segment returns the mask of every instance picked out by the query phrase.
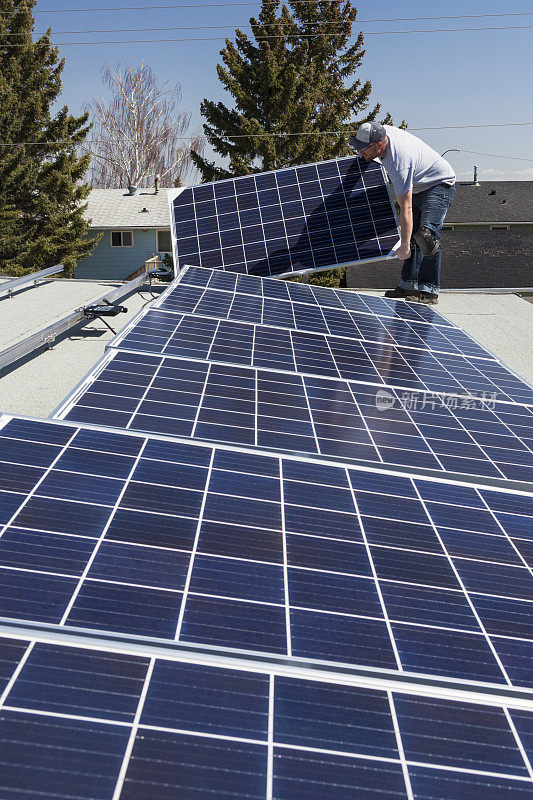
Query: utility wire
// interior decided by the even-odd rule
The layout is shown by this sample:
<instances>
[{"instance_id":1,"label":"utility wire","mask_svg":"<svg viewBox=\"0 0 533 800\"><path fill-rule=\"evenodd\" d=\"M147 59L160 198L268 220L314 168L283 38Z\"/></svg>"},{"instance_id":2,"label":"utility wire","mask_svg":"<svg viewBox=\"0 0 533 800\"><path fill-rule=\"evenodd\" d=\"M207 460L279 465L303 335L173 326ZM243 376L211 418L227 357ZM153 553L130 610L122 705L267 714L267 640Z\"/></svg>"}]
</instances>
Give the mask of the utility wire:
<instances>
[{"instance_id":1,"label":"utility wire","mask_svg":"<svg viewBox=\"0 0 533 800\"><path fill-rule=\"evenodd\" d=\"M76 46L136 44L145 43L153 44L160 43L175 43L217 41L230 39L234 37L190 37L186 38L165 39L167 38L155 39L115 40L104 40L89 42L50 42L58 46ZM533 25L526 26L508 26L473 28L427 29L421 29L402 31L365 31L363 36L400 35L422 33L426 34L440 32L463 32L468 31L472 32L526 29L532 29ZM343 34L335 33L327 33L323 34L298 34L299 39L312 39L324 36L338 36ZM290 34L285 35L279 35L255 37L256 41L265 41L289 38ZM27 44L5 44L2 48L10 48L27 47ZM354 34L347 38L353 38L359 34Z\"/></svg>"},{"instance_id":2,"label":"utility wire","mask_svg":"<svg viewBox=\"0 0 533 800\"><path fill-rule=\"evenodd\" d=\"M148 31L152 32L173 31L212 30L232 28L252 28L248 22L243 24L219 25L187 26L156 28L125 28L103 29L83 29L63 31L54 31L54 35L88 34L101 33L142 32ZM352 24L356 26L373 23L419 21L424 20L429 21L440 20L473 19L492 17L517 16L533 16L533 12L515 12L508 14L486 14L451 16L420 17L388 18L361 20L355 20ZM316 27L346 25L345 21L317 21L315 22L302 22L298 25L318 26ZM274 23L265 23L260 27L275 27L283 25L283 21ZM8 33L3 36L19 36L25 34L17 33ZM31 35L40 36L46 35L46 31L35 33Z\"/></svg>"},{"instance_id":3,"label":"utility wire","mask_svg":"<svg viewBox=\"0 0 533 800\"><path fill-rule=\"evenodd\" d=\"M258 2L247 2L245 3L197 3L193 5L138 6L124 6L124 8L115 7L99 8L64 8L36 9L31 13L36 14L72 14L107 11L153 11L161 9L180 8L229 8L232 6L256 6ZM511 17L522 16L531 12L527 11L525 12L519 11L510 11L505 13L491 14L465 14L457 19L473 19L477 17ZM11 16L20 12L10 11L0 11L0 14ZM455 17L425 17L425 19L455 19ZM313 4L317 0L298 0L300 2ZM330 0L330 2L340 4L345 0ZM417 17L409 17L406 19L417 19ZM380 22L383 20L375 20Z\"/></svg>"},{"instance_id":4,"label":"utility wire","mask_svg":"<svg viewBox=\"0 0 533 800\"><path fill-rule=\"evenodd\" d=\"M258 2L234 2L212 3L186 4L155 5L151 6L116 7L73 9L37 9L33 10L32 14L63 13L80 13L99 12L150 11L164 9L217 8L252 6L257 6ZM507 14L488 14L482 16L497 16L520 15L522 12L510 12ZM322 0L322 2L328 2L340 4L346 0ZM13 15L19 12L0 11L1 15ZM312 4L316 3L316 0L299 0L299 2ZM467 15L470 16L479 16L477 15Z\"/></svg>"},{"instance_id":5,"label":"utility wire","mask_svg":"<svg viewBox=\"0 0 533 800\"><path fill-rule=\"evenodd\" d=\"M517 157L504 155L481 153L476 151L472 151L460 149L459 152L484 156L491 157L525 161L529 162L533 162L533 158Z\"/></svg>"},{"instance_id":6,"label":"utility wire","mask_svg":"<svg viewBox=\"0 0 533 800\"><path fill-rule=\"evenodd\" d=\"M274 138L287 137L333 135L339 134L350 135L355 132L355 130L342 130L299 132L291 133L285 132L273 133L225 135L222 137L228 139L257 138ZM531 126L533 122L523 122L521 123L505 123L470 125L411 128L407 131L445 130L456 129ZM0 142L0 146L7 147L22 145L42 146L67 145L82 146L86 144L107 141L107 139L92 138L79 143L68 140L62 140L50 142ZM529 161L533 160L527 158L480 153L461 149L460 152L487 156ZM199 138L207 139L205 135L198 136L182 136L174 138L184 141L189 141Z\"/></svg>"}]
</instances>

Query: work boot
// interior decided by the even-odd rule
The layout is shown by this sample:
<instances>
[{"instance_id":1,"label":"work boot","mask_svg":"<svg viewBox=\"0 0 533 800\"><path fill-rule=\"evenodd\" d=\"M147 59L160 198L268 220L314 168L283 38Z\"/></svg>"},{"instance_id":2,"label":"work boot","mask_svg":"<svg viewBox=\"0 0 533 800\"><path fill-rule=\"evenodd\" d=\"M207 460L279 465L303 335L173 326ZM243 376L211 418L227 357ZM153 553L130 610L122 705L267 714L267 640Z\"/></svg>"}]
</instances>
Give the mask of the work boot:
<instances>
[{"instance_id":1,"label":"work boot","mask_svg":"<svg viewBox=\"0 0 533 800\"><path fill-rule=\"evenodd\" d=\"M384 297L399 299L397 298L405 299L419 293L413 289L407 290L400 287L394 288L396 289L388 290L384 293Z\"/></svg>"},{"instance_id":2,"label":"work boot","mask_svg":"<svg viewBox=\"0 0 533 800\"><path fill-rule=\"evenodd\" d=\"M414 240L418 245L424 257L431 257L435 255L439 249L440 245L440 241L430 229L422 225L414 235Z\"/></svg>"},{"instance_id":3,"label":"work boot","mask_svg":"<svg viewBox=\"0 0 533 800\"><path fill-rule=\"evenodd\" d=\"M428 292L422 291L414 295L407 298L410 301L417 302L428 305L436 305L438 302L438 295Z\"/></svg>"}]
</instances>

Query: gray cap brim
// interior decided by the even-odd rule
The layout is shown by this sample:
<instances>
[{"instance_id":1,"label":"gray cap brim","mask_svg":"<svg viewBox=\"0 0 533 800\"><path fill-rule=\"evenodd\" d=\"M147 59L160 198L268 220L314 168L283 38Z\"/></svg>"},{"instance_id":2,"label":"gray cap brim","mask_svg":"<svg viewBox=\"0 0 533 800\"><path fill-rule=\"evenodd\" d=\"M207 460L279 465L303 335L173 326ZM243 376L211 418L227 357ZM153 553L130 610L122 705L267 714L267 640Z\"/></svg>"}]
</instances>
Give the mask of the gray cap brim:
<instances>
[{"instance_id":1,"label":"gray cap brim","mask_svg":"<svg viewBox=\"0 0 533 800\"><path fill-rule=\"evenodd\" d=\"M363 142L357 139L357 137L353 137L349 140L349 144L352 149L357 151L366 149L375 143L372 142Z\"/></svg>"}]
</instances>

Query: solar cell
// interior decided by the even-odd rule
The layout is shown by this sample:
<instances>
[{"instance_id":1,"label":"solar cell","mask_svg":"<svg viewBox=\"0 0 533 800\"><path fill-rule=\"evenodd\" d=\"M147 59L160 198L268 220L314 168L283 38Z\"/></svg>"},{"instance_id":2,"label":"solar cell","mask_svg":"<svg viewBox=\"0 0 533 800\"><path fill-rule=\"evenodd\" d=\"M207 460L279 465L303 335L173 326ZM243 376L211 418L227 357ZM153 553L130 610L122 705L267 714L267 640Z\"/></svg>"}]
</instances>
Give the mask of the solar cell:
<instances>
[{"instance_id":1,"label":"solar cell","mask_svg":"<svg viewBox=\"0 0 533 800\"><path fill-rule=\"evenodd\" d=\"M206 184L169 191L175 263L256 275L278 275L319 270L333 266L379 259L389 255L398 241L398 223L389 189L381 165L350 157Z\"/></svg>"},{"instance_id":2,"label":"solar cell","mask_svg":"<svg viewBox=\"0 0 533 800\"><path fill-rule=\"evenodd\" d=\"M283 329L262 325L227 321L149 309L142 312L109 345L120 349L254 367L265 369L344 379L401 389L478 396L529 405L533 404L533 389L493 358L481 358L406 348L383 342L350 341L341 337Z\"/></svg>"},{"instance_id":3,"label":"solar cell","mask_svg":"<svg viewBox=\"0 0 533 800\"><path fill-rule=\"evenodd\" d=\"M508 708L502 700L493 704L438 695L426 697L388 687L370 688L356 684L287 676L265 668L254 671L216 664L132 655L121 651L1 638L0 645L7 682L0 704L0 734L2 741L0 792L4 797L40 793L66 800L73 796L87 800L97 797L170 799L182 794L198 800L212 794L237 798L282 798L286 800L363 798L462 797L481 798L496 790L499 798L532 797L533 791L530 762L533 713L528 705Z\"/></svg>"},{"instance_id":4,"label":"solar cell","mask_svg":"<svg viewBox=\"0 0 533 800\"><path fill-rule=\"evenodd\" d=\"M465 398L442 398L391 390L384 399L376 387L346 381L277 373L260 370L112 350L95 368L92 378L84 380L81 391L75 391L54 416L58 419L215 441L382 463L533 482L533 414L530 408L476 401L475 405Z\"/></svg>"},{"instance_id":5,"label":"solar cell","mask_svg":"<svg viewBox=\"0 0 533 800\"><path fill-rule=\"evenodd\" d=\"M532 638L530 605L533 601L531 570L519 547L531 540L532 494L497 491L302 460L130 434L84 429L73 425L12 419L0 429L0 458L18 479L0 487L11 497L13 510L0 535L0 617L54 624L67 631L72 627L226 648L345 663L500 684L532 681L522 650ZM95 475L94 452L99 453L101 468ZM31 444L37 442L35 465ZM45 461L43 446L51 448Z\"/></svg>"}]
</instances>

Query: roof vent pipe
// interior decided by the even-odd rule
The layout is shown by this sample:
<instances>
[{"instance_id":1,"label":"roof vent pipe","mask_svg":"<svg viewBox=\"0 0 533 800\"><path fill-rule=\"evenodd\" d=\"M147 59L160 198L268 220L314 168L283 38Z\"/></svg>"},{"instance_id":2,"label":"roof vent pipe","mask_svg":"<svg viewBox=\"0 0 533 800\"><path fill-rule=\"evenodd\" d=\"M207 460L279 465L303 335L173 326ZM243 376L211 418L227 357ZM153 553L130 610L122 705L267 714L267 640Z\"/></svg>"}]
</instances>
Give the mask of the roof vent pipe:
<instances>
[{"instance_id":1,"label":"roof vent pipe","mask_svg":"<svg viewBox=\"0 0 533 800\"><path fill-rule=\"evenodd\" d=\"M159 190L160 178L160 174L156 174L155 176L154 187L154 193L157 194L158 194Z\"/></svg>"},{"instance_id":2,"label":"roof vent pipe","mask_svg":"<svg viewBox=\"0 0 533 800\"><path fill-rule=\"evenodd\" d=\"M131 196L135 195L137 190L137 186L133 185L129 185L128 188L129 196Z\"/></svg>"},{"instance_id":3,"label":"roof vent pipe","mask_svg":"<svg viewBox=\"0 0 533 800\"><path fill-rule=\"evenodd\" d=\"M478 166L474 165L474 174L473 185L475 186L479 186L480 184L478 180Z\"/></svg>"}]
</instances>

